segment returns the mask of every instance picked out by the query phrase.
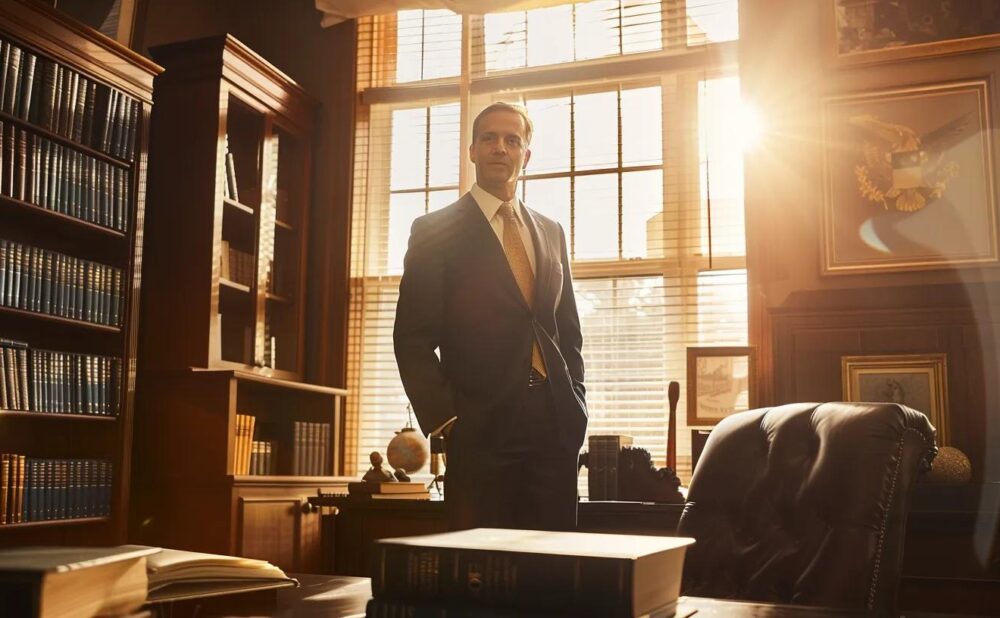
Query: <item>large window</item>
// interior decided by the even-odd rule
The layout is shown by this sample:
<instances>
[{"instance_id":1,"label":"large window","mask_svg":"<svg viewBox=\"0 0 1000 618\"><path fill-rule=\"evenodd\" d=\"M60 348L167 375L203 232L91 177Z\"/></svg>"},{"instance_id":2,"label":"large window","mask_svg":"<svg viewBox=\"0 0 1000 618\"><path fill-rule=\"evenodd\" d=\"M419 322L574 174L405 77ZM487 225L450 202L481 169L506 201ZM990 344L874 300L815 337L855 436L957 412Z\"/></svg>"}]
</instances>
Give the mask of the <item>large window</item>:
<instances>
[{"instance_id":1,"label":"large window","mask_svg":"<svg viewBox=\"0 0 1000 618\"><path fill-rule=\"evenodd\" d=\"M690 432L684 421L686 346L747 344L747 302L742 192L741 113L735 53L736 0L600 0L526 11L464 18L445 11L409 11L360 21L359 84L361 102L357 131L349 351L348 474L364 471L369 451L381 450L406 421L406 401L392 352L392 324L409 229L414 218L453 202L475 179L466 155L474 114L494 100L523 102L535 123L531 160L519 189L525 204L561 222L568 235L583 330L591 433L627 433L663 466L667 431L667 388L670 381L681 382L682 396L678 416L678 466L682 479L690 474Z\"/></svg>"}]
</instances>

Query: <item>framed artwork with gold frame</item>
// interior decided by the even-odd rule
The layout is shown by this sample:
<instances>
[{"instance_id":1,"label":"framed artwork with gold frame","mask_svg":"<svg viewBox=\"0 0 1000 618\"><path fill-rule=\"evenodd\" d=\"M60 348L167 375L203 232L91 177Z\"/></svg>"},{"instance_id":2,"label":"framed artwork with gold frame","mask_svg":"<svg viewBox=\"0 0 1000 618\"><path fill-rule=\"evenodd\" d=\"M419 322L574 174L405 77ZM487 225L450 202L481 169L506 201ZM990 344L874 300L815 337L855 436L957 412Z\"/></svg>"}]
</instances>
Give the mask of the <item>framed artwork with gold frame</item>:
<instances>
[{"instance_id":1,"label":"framed artwork with gold frame","mask_svg":"<svg viewBox=\"0 0 1000 618\"><path fill-rule=\"evenodd\" d=\"M722 347L687 347L687 425L692 426L712 426L733 413L754 408L756 404L754 389L756 377L755 348L743 346Z\"/></svg>"},{"instance_id":2,"label":"framed artwork with gold frame","mask_svg":"<svg viewBox=\"0 0 1000 618\"><path fill-rule=\"evenodd\" d=\"M843 396L845 401L864 402L890 402L901 403L926 414L937 431L938 445L949 445L949 435L946 355L937 353L928 354L855 356L845 356L841 358Z\"/></svg>"},{"instance_id":3,"label":"framed artwork with gold frame","mask_svg":"<svg viewBox=\"0 0 1000 618\"><path fill-rule=\"evenodd\" d=\"M1000 46L1000 5L995 2L977 2L961 0L828 0L824 12L824 31L828 61L835 66L847 66L969 51Z\"/></svg>"},{"instance_id":4,"label":"framed artwork with gold frame","mask_svg":"<svg viewBox=\"0 0 1000 618\"><path fill-rule=\"evenodd\" d=\"M979 265L999 262L996 193L988 81L968 80L827 97L823 104L823 274L840 274L880 271L923 270L961 265Z\"/></svg>"}]
</instances>

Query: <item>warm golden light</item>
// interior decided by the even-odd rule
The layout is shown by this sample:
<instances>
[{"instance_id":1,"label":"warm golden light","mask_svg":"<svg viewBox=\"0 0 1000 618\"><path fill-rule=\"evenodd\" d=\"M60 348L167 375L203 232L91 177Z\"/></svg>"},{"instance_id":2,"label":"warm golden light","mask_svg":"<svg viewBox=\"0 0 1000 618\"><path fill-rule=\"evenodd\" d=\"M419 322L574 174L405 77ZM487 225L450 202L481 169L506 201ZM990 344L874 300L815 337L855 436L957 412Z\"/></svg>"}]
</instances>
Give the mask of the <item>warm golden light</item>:
<instances>
[{"instance_id":1,"label":"warm golden light","mask_svg":"<svg viewBox=\"0 0 1000 618\"><path fill-rule=\"evenodd\" d=\"M749 151L754 149L759 143L763 134L764 128L764 122L762 117L754 105L742 100L739 105L738 113L739 117L738 128L738 138L740 146L743 151Z\"/></svg>"}]
</instances>

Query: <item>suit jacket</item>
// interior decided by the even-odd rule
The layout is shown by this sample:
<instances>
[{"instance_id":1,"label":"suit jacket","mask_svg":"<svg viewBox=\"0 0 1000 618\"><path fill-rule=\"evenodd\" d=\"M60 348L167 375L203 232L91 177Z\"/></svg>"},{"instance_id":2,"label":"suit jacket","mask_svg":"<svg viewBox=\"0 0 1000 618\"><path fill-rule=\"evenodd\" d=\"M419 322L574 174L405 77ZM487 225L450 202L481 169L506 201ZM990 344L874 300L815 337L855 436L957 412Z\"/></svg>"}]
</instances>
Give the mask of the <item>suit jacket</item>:
<instances>
[{"instance_id":1,"label":"suit jacket","mask_svg":"<svg viewBox=\"0 0 1000 618\"><path fill-rule=\"evenodd\" d=\"M582 445L587 423L580 323L573 290L565 236L559 224L527 208L525 220L535 245L536 270L533 308L529 308L516 283L498 238L469 192L448 207L418 218L413 224L401 282L394 331L395 354L403 385L422 429L429 433L453 417L458 417L455 431L479 448L488 451L493 428L504 421L505 413L521 403L527 391L533 338L537 338L547 369L561 445L576 454Z\"/></svg>"}]
</instances>

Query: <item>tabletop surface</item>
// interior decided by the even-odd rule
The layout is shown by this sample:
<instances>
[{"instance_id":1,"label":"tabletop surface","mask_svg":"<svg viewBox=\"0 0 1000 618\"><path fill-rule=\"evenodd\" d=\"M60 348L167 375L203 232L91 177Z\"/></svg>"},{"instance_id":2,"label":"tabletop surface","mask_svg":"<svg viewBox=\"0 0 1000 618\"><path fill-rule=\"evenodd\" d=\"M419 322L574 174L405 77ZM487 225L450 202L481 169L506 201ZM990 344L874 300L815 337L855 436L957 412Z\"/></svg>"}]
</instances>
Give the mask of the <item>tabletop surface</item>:
<instances>
[{"instance_id":1,"label":"tabletop surface","mask_svg":"<svg viewBox=\"0 0 1000 618\"><path fill-rule=\"evenodd\" d=\"M323 616L327 618L362 618L365 613L365 606L371 595L371 587L369 578L320 575L298 575L301 587L280 590L275 615L284 616ZM754 603L694 597L680 597L677 616L752 618L814 618L870 615L865 612L830 608ZM931 618L934 614L906 614L910 618Z\"/></svg>"}]
</instances>

